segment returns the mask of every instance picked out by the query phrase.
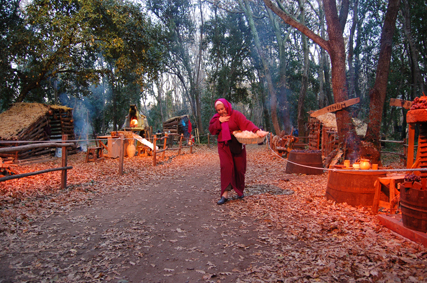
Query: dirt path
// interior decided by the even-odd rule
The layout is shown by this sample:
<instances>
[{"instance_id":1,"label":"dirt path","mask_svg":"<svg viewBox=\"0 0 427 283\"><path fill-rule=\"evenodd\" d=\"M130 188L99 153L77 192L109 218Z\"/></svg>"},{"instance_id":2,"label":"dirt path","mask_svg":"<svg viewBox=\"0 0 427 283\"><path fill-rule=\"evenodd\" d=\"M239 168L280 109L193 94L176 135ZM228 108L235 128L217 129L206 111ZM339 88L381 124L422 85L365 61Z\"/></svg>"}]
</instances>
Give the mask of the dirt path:
<instances>
[{"instance_id":1,"label":"dirt path","mask_svg":"<svg viewBox=\"0 0 427 283\"><path fill-rule=\"evenodd\" d=\"M219 198L219 160L215 150L206 152L204 157L196 161L182 162L172 160L169 164L159 165L156 169L163 172L161 177L155 175L135 183L126 182L126 178L117 178L117 184L112 185L109 193L96 196L88 205L73 207L64 213L56 211L50 217L32 224L28 231L9 237L9 252L1 257L0 282L37 281L42 278L55 281L83 282L103 280L117 282L196 282L214 279L224 282L236 282L238 275L249 268L256 259L255 251L266 247L257 241L257 227L244 217L230 218L227 213L234 203L246 201L236 199L220 207L215 203ZM184 159L192 158L188 154Z\"/></svg>"},{"instance_id":2,"label":"dirt path","mask_svg":"<svg viewBox=\"0 0 427 283\"><path fill-rule=\"evenodd\" d=\"M382 227L368 209L333 203L325 199L327 174L310 176L285 174L284 160L272 156L264 147L250 146L248 150L248 164L246 196L244 200L233 200L222 206L215 204L219 197L219 161L216 149L196 148L193 155L172 156L156 167L152 167L150 158L126 159L124 176L117 176L117 160L106 160L96 164L83 162L84 155L71 157L72 170L69 175L69 185L66 191L59 190L59 174L12 182L3 191L0 214L0 283L7 282L191 282L427 282L427 249L403 238ZM53 167L57 161L41 165ZM29 164L27 170L35 170Z\"/></svg>"}]
</instances>

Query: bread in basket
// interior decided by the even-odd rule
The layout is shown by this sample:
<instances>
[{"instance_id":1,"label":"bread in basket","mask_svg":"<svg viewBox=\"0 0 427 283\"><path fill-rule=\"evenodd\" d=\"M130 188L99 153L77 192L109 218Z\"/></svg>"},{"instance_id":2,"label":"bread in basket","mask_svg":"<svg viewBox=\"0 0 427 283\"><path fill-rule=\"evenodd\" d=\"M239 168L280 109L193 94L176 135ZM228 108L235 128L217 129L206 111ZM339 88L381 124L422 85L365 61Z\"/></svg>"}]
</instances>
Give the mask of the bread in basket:
<instances>
[{"instance_id":1,"label":"bread in basket","mask_svg":"<svg viewBox=\"0 0 427 283\"><path fill-rule=\"evenodd\" d=\"M265 137L260 137L255 133L248 131L234 131L233 134L240 143L245 144L256 144L261 143L264 141Z\"/></svg>"}]
</instances>

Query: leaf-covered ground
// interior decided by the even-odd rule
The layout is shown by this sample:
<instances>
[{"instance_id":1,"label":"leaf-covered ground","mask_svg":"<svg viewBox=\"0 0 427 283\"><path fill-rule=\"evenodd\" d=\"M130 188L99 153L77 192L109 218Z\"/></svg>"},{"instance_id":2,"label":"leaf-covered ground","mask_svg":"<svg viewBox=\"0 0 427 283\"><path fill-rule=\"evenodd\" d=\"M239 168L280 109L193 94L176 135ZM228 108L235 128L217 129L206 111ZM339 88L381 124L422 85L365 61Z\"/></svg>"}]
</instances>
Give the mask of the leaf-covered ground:
<instances>
[{"instance_id":1,"label":"leaf-covered ground","mask_svg":"<svg viewBox=\"0 0 427 283\"><path fill-rule=\"evenodd\" d=\"M125 158L124 176L118 176L118 160L109 159L96 163L84 163L85 155L81 153L69 157L69 164L74 168L68 172L68 186L66 190L60 190L60 172L54 172L0 183L0 282L249 282L427 282L427 249L400 236L379 224L368 208L357 208L325 200L327 174L306 176L285 173L286 161L273 154L263 146L248 146L248 166L246 184L246 197L242 200L234 199L221 206L216 205L219 195L219 161L216 148L194 147L194 153L176 156L176 151L167 154L167 159L154 168L150 157ZM60 159L50 159L49 161L19 166L14 169L21 173L60 167Z\"/></svg>"}]
</instances>

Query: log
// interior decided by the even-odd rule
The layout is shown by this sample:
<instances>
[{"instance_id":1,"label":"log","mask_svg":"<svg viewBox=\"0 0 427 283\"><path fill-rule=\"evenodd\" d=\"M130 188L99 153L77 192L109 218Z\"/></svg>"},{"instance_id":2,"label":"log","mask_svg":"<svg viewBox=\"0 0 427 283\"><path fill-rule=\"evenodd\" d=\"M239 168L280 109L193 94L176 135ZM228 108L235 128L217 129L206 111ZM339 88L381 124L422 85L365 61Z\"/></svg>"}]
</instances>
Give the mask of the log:
<instances>
[{"instance_id":1,"label":"log","mask_svg":"<svg viewBox=\"0 0 427 283\"><path fill-rule=\"evenodd\" d=\"M13 175L0 178L0 182L9 180L14 179L26 177L41 174L55 171L64 170L68 170L73 168L72 166L68 166L66 167L62 167L49 169L38 171L21 174Z\"/></svg>"},{"instance_id":2,"label":"log","mask_svg":"<svg viewBox=\"0 0 427 283\"><path fill-rule=\"evenodd\" d=\"M32 133L35 129L40 128L44 129L42 128L48 123L47 119L43 116L43 117L39 119L35 122L29 127L18 134L18 139L23 140L22 136L23 137Z\"/></svg>"}]
</instances>

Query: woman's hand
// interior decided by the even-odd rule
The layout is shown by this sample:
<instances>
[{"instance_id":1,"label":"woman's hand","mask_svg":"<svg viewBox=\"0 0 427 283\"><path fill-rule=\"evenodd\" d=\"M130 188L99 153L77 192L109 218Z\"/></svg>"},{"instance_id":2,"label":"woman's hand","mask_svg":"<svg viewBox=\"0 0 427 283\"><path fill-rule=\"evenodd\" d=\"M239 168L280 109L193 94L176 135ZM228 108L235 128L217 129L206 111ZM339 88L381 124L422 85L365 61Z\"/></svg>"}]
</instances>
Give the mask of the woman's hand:
<instances>
[{"instance_id":1,"label":"woman's hand","mask_svg":"<svg viewBox=\"0 0 427 283\"><path fill-rule=\"evenodd\" d=\"M219 119L219 120L221 123L229 121L230 117L231 116L221 116Z\"/></svg>"},{"instance_id":2,"label":"woman's hand","mask_svg":"<svg viewBox=\"0 0 427 283\"><path fill-rule=\"evenodd\" d=\"M264 130L259 130L255 133L260 137L264 137L270 132L262 131Z\"/></svg>"}]
</instances>

